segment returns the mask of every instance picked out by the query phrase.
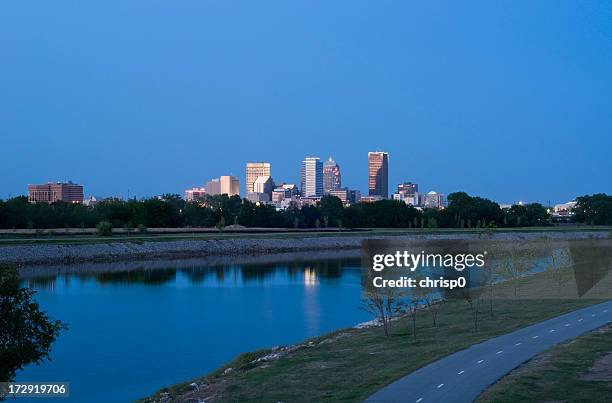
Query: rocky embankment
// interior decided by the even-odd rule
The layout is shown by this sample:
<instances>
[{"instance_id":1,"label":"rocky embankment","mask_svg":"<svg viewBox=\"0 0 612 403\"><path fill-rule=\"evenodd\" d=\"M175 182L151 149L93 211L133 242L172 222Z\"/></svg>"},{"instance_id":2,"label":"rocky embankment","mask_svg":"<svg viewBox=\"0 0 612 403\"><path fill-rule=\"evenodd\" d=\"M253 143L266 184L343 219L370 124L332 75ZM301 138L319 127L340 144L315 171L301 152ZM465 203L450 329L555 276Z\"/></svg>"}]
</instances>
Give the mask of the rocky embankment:
<instances>
[{"instance_id":1,"label":"rocky embankment","mask_svg":"<svg viewBox=\"0 0 612 403\"><path fill-rule=\"evenodd\" d=\"M437 239L453 239L472 240L485 238L495 240L527 240L544 238L561 239L606 238L610 235L606 232L589 231L573 232L552 231L548 232L519 232L495 233L491 235L468 233L390 235L380 236L370 234L347 236L328 236L324 237L312 236L284 238L250 238L211 240L186 240L131 242L111 242L84 244L52 244L48 243L0 246L0 263L23 265L50 265L92 262L104 262L157 259L169 259L220 256L241 256L314 251L359 249L364 239L422 240Z\"/></svg>"},{"instance_id":2,"label":"rocky embankment","mask_svg":"<svg viewBox=\"0 0 612 403\"><path fill-rule=\"evenodd\" d=\"M337 250L358 248L362 238L344 237L321 237L282 239L278 238L261 239L186 240L130 242L112 242L84 244L36 244L0 246L0 263L8 263L20 265L41 265L134 260L157 259L161 258L168 259L196 257L257 255L275 253L326 250Z\"/></svg>"}]
</instances>

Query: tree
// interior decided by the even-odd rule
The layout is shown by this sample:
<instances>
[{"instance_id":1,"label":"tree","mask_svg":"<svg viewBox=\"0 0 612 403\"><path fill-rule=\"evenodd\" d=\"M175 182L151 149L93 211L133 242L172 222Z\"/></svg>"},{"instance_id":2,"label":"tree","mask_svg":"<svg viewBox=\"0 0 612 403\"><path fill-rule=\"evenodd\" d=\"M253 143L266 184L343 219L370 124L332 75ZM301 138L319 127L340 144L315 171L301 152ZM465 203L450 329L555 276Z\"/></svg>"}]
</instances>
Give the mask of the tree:
<instances>
[{"instance_id":1,"label":"tree","mask_svg":"<svg viewBox=\"0 0 612 403\"><path fill-rule=\"evenodd\" d=\"M375 287L368 287L368 289L364 292L362 301L366 310L382 323L385 336L389 337L391 329L391 320L399 311L401 303L401 297L395 290L374 288Z\"/></svg>"},{"instance_id":2,"label":"tree","mask_svg":"<svg viewBox=\"0 0 612 403\"><path fill-rule=\"evenodd\" d=\"M49 358L52 343L56 340L61 330L67 327L59 321L49 318L44 312L39 309L39 305L33 300L34 291L20 287L17 269L10 266L0 266L0 382L9 382L14 380L16 371L23 369L27 365L32 363L39 364Z\"/></svg>"},{"instance_id":3,"label":"tree","mask_svg":"<svg viewBox=\"0 0 612 403\"><path fill-rule=\"evenodd\" d=\"M219 231L223 231L223 230L225 226L225 220L224 216L221 216L219 221L216 225L216 227Z\"/></svg>"},{"instance_id":4,"label":"tree","mask_svg":"<svg viewBox=\"0 0 612 403\"><path fill-rule=\"evenodd\" d=\"M412 294L401 303L405 306L405 312L407 312L411 320L412 325L412 329L413 339L416 343L417 337L417 324L416 326L417 314L419 309L420 301L420 296L418 295Z\"/></svg>"},{"instance_id":5,"label":"tree","mask_svg":"<svg viewBox=\"0 0 612 403\"><path fill-rule=\"evenodd\" d=\"M575 214L574 221L594 225L612 225L612 195L603 194L603 193L601 194L595 194L591 196L587 195L576 198L577 203L574 209Z\"/></svg>"},{"instance_id":6,"label":"tree","mask_svg":"<svg viewBox=\"0 0 612 403\"><path fill-rule=\"evenodd\" d=\"M497 225L501 225L503 221L503 214L499 205L491 200L479 197L473 197L464 192L455 192L448 195L448 207L445 212L449 217L449 222L447 226L462 227L466 219L470 229L472 222L480 223L479 227L483 225L492 221Z\"/></svg>"},{"instance_id":7,"label":"tree","mask_svg":"<svg viewBox=\"0 0 612 403\"><path fill-rule=\"evenodd\" d=\"M322 197L320 204L320 214L324 217L324 221L327 219L326 227L330 226L337 226L337 220L341 217L343 210L343 205L341 200L335 196L327 195Z\"/></svg>"}]
</instances>

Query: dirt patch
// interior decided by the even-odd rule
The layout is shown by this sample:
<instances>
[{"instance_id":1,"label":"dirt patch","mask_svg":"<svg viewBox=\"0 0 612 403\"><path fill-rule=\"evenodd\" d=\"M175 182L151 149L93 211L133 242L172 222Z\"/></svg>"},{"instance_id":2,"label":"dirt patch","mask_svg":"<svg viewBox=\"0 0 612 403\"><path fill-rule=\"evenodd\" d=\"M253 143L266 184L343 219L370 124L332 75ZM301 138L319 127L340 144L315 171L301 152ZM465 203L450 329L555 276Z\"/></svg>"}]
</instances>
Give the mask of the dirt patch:
<instances>
[{"instance_id":1,"label":"dirt patch","mask_svg":"<svg viewBox=\"0 0 612 403\"><path fill-rule=\"evenodd\" d=\"M608 353L596 360L593 365L589 372L580 375L579 378L580 380L591 381L612 381L612 352L608 352Z\"/></svg>"}]
</instances>

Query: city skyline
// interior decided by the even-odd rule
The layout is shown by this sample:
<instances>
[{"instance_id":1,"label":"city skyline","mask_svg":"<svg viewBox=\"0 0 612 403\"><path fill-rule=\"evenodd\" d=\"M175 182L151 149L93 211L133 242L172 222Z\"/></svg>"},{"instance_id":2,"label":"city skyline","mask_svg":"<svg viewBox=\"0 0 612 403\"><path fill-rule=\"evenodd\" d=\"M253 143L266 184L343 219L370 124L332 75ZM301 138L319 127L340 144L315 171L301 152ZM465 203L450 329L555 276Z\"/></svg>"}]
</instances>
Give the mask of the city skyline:
<instances>
[{"instance_id":1,"label":"city skyline","mask_svg":"<svg viewBox=\"0 0 612 403\"><path fill-rule=\"evenodd\" d=\"M272 162L245 162L246 169L244 177L245 189L251 188L254 192L240 192L240 179L233 175L224 175L206 180L202 183L194 184L180 191L173 192L165 191L155 194L139 196L132 193L131 198L144 198L157 196L167 193L175 193L186 199L187 192L204 189L207 194L214 195L218 194L237 195L247 199L247 193L257 193L254 184L256 180L266 177L274 183L271 174ZM411 180L403 180L394 185L389 190L389 153L380 151L369 151L367 165L367 187L363 195L379 197L378 182L382 180L382 193L388 193L382 199L395 198L393 188L397 187L397 192L403 192L408 185L416 186L418 191L418 184ZM310 194L302 194L303 197L320 197L327 193L324 188L325 174L325 163L337 168L338 181L340 173L340 165L331 156L324 162L320 157L310 156L304 158L301 163L298 181L288 181L282 180L276 184L290 183L296 185L301 194L305 179L304 172L305 166L312 165L310 171L316 172L315 184L309 186L317 191ZM540 200L518 199L507 201L490 199L502 205L506 205L529 203L535 202L550 206L574 201L577 195L565 201L561 200ZM73 180L47 180L41 185L27 184L28 188L35 186L47 186L53 184L72 184ZM125 198L121 195L104 195L87 192L82 190L82 195L90 197L103 197L129 199L130 193ZM432 190L427 194L439 194L443 196L463 189L439 192ZM345 185L337 189L353 189L359 192L363 191L357 187ZM22 194L10 195L10 197L28 195L28 190ZM428 185L431 190L437 188L433 185ZM249 184L248 178L252 179L253 183ZM473 193L474 195L485 197L481 194ZM79 183L82 189L87 186Z\"/></svg>"},{"instance_id":2,"label":"city skyline","mask_svg":"<svg viewBox=\"0 0 612 403\"><path fill-rule=\"evenodd\" d=\"M409 180L448 194L460 190L501 202L517 201L563 202L582 194L611 193L612 117L609 112L612 84L611 11L607 3L561 3L550 1L516 4L477 1L469 6L452 2L420 3L316 2L300 4L223 4L187 1L181 5L135 1L133 7L104 7L99 4L60 5L44 3L33 9L20 3L6 4L0 34L5 63L0 67L0 198L25 194L27 184L71 180L85 185L86 194L146 197L167 192L177 193L221 175L236 175L243 186L245 161L270 161L274 166L274 180L299 183L299 162L305 155L332 156L342 167L342 183L367 195L367 152L378 149L390 152L389 186ZM159 30L157 21L165 21L169 29ZM74 18L82 14L100 18Z\"/></svg>"}]
</instances>

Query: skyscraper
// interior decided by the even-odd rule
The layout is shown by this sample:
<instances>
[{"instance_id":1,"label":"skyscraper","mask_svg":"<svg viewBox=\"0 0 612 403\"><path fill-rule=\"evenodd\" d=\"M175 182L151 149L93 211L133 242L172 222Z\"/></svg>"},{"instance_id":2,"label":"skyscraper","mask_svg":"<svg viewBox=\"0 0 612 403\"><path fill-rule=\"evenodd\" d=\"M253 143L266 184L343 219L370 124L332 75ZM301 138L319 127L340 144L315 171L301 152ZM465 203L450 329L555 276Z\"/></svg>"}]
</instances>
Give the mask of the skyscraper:
<instances>
[{"instance_id":1,"label":"skyscraper","mask_svg":"<svg viewBox=\"0 0 612 403\"><path fill-rule=\"evenodd\" d=\"M270 176L271 167L269 162L247 162L246 167L246 193L254 192L254 184L258 177L263 176Z\"/></svg>"},{"instance_id":2,"label":"skyscraper","mask_svg":"<svg viewBox=\"0 0 612 403\"><path fill-rule=\"evenodd\" d=\"M368 152L368 196L379 196L385 199L388 199L388 153L384 152Z\"/></svg>"},{"instance_id":3,"label":"skyscraper","mask_svg":"<svg viewBox=\"0 0 612 403\"><path fill-rule=\"evenodd\" d=\"M303 197L318 197L323 195L323 164L318 157L308 157L303 160L300 174L301 192Z\"/></svg>"},{"instance_id":4,"label":"skyscraper","mask_svg":"<svg viewBox=\"0 0 612 403\"><path fill-rule=\"evenodd\" d=\"M219 178L220 186L220 194L226 194L229 196L235 195L239 195L239 181L237 177L233 176L222 176Z\"/></svg>"},{"instance_id":5,"label":"skyscraper","mask_svg":"<svg viewBox=\"0 0 612 403\"><path fill-rule=\"evenodd\" d=\"M340 166L330 157L328 161L323 164L323 190L324 194L328 194L330 191L338 189L341 187L341 181Z\"/></svg>"},{"instance_id":6,"label":"skyscraper","mask_svg":"<svg viewBox=\"0 0 612 403\"><path fill-rule=\"evenodd\" d=\"M239 182L237 178L233 176L221 176L221 177L212 179L207 182L206 190L208 195L219 195L226 194L229 196L235 195L239 195Z\"/></svg>"}]
</instances>

